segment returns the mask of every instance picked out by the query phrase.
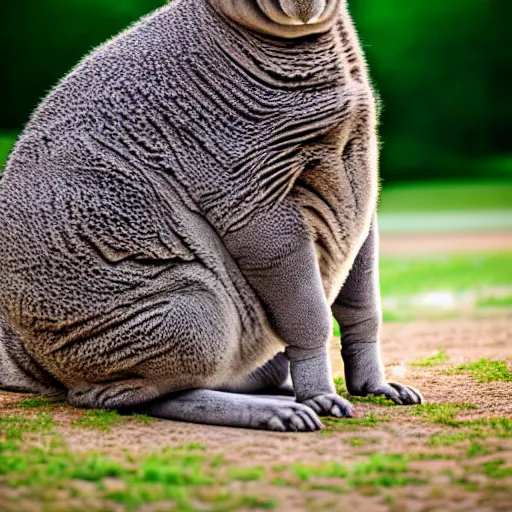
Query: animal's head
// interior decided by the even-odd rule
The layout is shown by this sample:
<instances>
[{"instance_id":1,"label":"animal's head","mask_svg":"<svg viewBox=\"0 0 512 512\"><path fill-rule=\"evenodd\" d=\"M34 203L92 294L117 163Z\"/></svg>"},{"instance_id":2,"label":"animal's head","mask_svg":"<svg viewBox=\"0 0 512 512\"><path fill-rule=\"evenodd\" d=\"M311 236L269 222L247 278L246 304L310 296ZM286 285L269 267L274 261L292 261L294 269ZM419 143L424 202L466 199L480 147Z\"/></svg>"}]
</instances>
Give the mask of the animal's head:
<instances>
[{"instance_id":1,"label":"animal's head","mask_svg":"<svg viewBox=\"0 0 512 512\"><path fill-rule=\"evenodd\" d=\"M339 10L339 5L345 0L209 0L215 9L240 24L250 29L277 37L290 38L302 37L307 35L324 32L330 29Z\"/></svg>"}]
</instances>

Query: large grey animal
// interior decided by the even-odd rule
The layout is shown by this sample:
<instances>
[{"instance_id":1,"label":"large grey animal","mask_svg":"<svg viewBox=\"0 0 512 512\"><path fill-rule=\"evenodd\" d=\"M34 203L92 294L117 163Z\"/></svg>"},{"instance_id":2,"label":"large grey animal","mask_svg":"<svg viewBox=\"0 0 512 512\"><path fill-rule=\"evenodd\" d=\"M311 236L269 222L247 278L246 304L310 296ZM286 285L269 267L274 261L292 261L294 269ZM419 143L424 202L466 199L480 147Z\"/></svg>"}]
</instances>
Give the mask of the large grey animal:
<instances>
[{"instance_id":1,"label":"large grey animal","mask_svg":"<svg viewBox=\"0 0 512 512\"><path fill-rule=\"evenodd\" d=\"M175 0L87 56L48 96L33 116L10 157L0 189L0 380L2 388L64 396L74 407L132 409L163 418L230 426L302 431L322 428L318 415L351 416L354 408L335 393L328 353L332 311L342 327L347 389L354 395L382 394L401 404L421 403L421 394L411 387L386 382L379 347L380 307L377 262L378 245L375 213L378 185L375 102L363 57L344 0ZM289 373L295 397L278 395L285 392Z\"/></svg>"}]
</instances>

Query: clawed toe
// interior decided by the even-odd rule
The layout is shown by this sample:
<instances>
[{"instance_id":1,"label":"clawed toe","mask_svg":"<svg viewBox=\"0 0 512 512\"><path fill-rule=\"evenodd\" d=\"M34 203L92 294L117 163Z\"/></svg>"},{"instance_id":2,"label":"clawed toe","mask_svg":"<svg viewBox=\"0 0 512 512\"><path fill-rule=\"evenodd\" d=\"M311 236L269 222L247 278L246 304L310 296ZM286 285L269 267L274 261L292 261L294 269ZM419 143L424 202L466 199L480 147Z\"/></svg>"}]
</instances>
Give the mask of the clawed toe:
<instances>
[{"instance_id":1,"label":"clawed toe","mask_svg":"<svg viewBox=\"0 0 512 512\"><path fill-rule=\"evenodd\" d=\"M279 411L269 420L267 425L269 430L284 432L311 432L319 430L325 427L312 409L303 404L295 403L293 407L287 407L280 411Z\"/></svg>"},{"instance_id":2,"label":"clawed toe","mask_svg":"<svg viewBox=\"0 0 512 512\"><path fill-rule=\"evenodd\" d=\"M373 392L369 393L378 396L384 396L399 405L414 405L424 403L424 399L420 391L413 387L394 382L389 382Z\"/></svg>"},{"instance_id":3,"label":"clawed toe","mask_svg":"<svg viewBox=\"0 0 512 512\"><path fill-rule=\"evenodd\" d=\"M424 399L420 391L413 387L394 382L390 382L389 385L393 387L397 391L400 396L403 405L412 405L424 403Z\"/></svg>"},{"instance_id":4,"label":"clawed toe","mask_svg":"<svg viewBox=\"0 0 512 512\"><path fill-rule=\"evenodd\" d=\"M353 417L355 410L351 403L336 394L328 394L326 395L321 395L305 401L304 404L311 408L319 415L329 415L341 418L342 417Z\"/></svg>"}]
</instances>

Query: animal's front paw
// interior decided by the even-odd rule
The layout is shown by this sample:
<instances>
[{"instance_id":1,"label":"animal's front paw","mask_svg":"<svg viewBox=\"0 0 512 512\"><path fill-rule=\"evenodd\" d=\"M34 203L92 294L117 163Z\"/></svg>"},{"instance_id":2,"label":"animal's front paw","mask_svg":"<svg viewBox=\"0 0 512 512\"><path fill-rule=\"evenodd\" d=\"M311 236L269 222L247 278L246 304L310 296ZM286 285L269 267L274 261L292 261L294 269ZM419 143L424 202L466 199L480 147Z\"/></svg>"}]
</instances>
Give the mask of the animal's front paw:
<instances>
[{"instance_id":1,"label":"animal's front paw","mask_svg":"<svg viewBox=\"0 0 512 512\"><path fill-rule=\"evenodd\" d=\"M424 399L420 391L413 387L394 382L389 382L381 385L375 389L365 393L365 396L370 394L376 396L384 396L399 405L412 405L424 403Z\"/></svg>"},{"instance_id":2,"label":"animal's front paw","mask_svg":"<svg viewBox=\"0 0 512 512\"><path fill-rule=\"evenodd\" d=\"M265 421L264 428L275 431L288 432L310 432L323 429L323 425L318 417L312 409L306 405L293 401L285 403L281 402L277 407L271 409L272 413L270 418Z\"/></svg>"},{"instance_id":3,"label":"animal's front paw","mask_svg":"<svg viewBox=\"0 0 512 512\"><path fill-rule=\"evenodd\" d=\"M337 417L353 417L355 412L354 406L350 402L336 394L323 394L325 395L320 395L302 402L311 408L319 415L324 416L329 415Z\"/></svg>"}]
</instances>

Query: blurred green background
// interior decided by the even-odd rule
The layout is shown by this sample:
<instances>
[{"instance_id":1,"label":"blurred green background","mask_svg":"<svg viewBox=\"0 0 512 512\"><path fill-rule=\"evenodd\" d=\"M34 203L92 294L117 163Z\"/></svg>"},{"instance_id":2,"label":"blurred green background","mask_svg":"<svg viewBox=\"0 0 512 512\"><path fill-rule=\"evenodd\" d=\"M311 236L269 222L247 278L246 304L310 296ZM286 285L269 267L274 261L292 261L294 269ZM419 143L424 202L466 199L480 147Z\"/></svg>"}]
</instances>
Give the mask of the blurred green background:
<instances>
[{"instance_id":1,"label":"blurred green background","mask_svg":"<svg viewBox=\"0 0 512 512\"><path fill-rule=\"evenodd\" d=\"M510 98L512 63L510 55L509 21L512 13L511 0L348 0L364 45L375 83L382 99L382 175L385 184L395 181L461 179L512 180L512 154L508 124L512 118L512 102ZM166 0L25 0L21 2L5 0L0 8L2 23L0 42L3 49L0 88L2 103L0 114L0 167L2 167L14 138L44 95L84 54L146 13L162 5Z\"/></svg>"}]
</instances>

